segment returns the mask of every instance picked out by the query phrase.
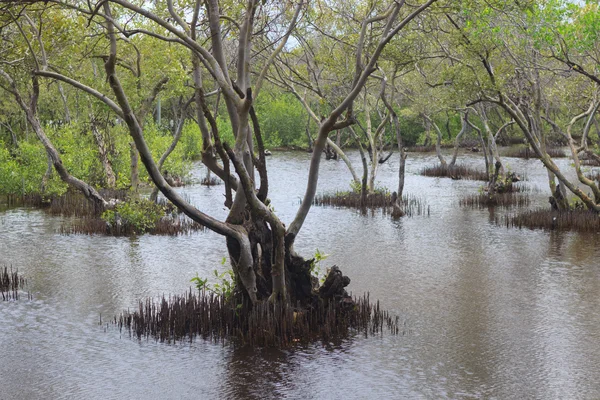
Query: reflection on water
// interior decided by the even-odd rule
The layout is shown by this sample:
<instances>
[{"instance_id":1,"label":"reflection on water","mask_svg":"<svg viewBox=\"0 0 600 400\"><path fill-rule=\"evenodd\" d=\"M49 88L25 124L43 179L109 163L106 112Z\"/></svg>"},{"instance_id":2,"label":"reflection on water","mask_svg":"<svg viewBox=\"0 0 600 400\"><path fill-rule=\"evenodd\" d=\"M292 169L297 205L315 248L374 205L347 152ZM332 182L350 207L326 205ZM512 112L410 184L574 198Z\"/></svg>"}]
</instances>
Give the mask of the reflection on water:
<instances>
[{"instance_id":1,"label":"reflection on water","mask_svg":"<svg viewBox=\"0 0 600 400\"><path fill-rule=\"evenodd\" d=\"M297 250L309 257L317 248L331 255L324 264L337 264L353 279L350 287L357 295L367 291L405 322L405 335L347 339L340 344L320 344L289 350L241 349L200 341L170 345L122 337L114 327L105 328L108 317L135 306L139 298L185 291L194 275L209 276L213 269L224 269L219 260L227 253L222 238L208 231L180 237L144 236L137 239L56 234L63 221L37 210L13 209L0 213L0 262L14 265L27 277L36 300L0 303L0 398L150 398L154 399L211 398L253 399L290 398L600 398L600 300L599 235L507 229L493 225L494 211L459 209L459 196L477 191L479 182L419 177L416 173L424 166L435 163L435 156L410 154L407 165L406 191L427 199L432 215L392 221L379 213L364 215L352 210L313 207L298 239ZM284 222L291 222L303 193L310 155L302 153L277 153L269 159L272 203ZM547 206L546 174L539 162L507 159L512 171L527 171L528 184L541 190L532 194L535 206ZM213 216L224 217L222 187L191 186L183 189L196 205ZM321 190L347 190L350 177L342 162L322 162ZM396 187L396 161L380 166L380 186ZM480 156L468 155L466 163L483 166ZM569 160L558 160L561 166L568 166ZM350 156L360 165L357 153ZM200 166L194 173L204 175Z\"/></svg>"}]
</instances>

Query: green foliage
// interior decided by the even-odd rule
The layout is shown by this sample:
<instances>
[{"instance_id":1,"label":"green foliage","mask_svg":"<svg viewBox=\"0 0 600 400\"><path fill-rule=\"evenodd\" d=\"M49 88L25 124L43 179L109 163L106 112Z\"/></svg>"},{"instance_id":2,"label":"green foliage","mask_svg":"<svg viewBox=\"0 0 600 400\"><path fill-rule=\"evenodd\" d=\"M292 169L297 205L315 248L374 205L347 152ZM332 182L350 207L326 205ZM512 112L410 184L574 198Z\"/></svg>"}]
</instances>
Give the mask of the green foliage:
<instances>
[{"instance_id":1,"label":"green foliage","mask_svg":"<svg viewBox=\"0 0 600 400\"><path fill-rule=\"evenodd\" d=\"M201 158L203 142L202 141L202 136L197 124L192 121L187 121L184 125L179 145L181 148L182 153L185 160L196 160Z\"/></svg>"},{"instance_id":2,"label":"green foliage","mask_svg":"<svg viewBox=\"0 0 600 400\"><path fill-rule=\"evenodd\" d=\"M208 288L217 294L222 295L227 299L231 298L232 295L235 288L234 280L234 275L232 270L227 270L219 274L216 268L213 272L217 282Z\"/></svg>"},{"instance_id":3,"label":"green foliage","mask_svg":"<svg viewBox=\"0 0 600 400\"><path fill-rule=\"evenodd\" d=\"M0 194L18 194L22 195L37 194L41 192L41 187L42 179L47 169L47 158L46 153L41 144L37 142L32 143L26 142L22 142L19 147L11 152L4 143L0 142ZM52 178L48 180L45 194L54 194L58 195L63 194L66 190L66 185L53 173Z\"/></svg>"},{"instance_id":4,"label":"green foliage","mask_svg":"<svg viewBox=\"0 0 600 400\"><path fill-rule=\"evenodd\" d=\"M94 140L89 127L82 124L73 123L60 126L45 126L45 132L61 155L63 163L67 169L72 175L81 179L94 186L101 186L104 179L104 172L98 154L98 148Z\"/></svg>"},{"instance_id":5,"label":"green foliage","mask_svg":"<svg viewBox=\"0 0 600 400\"><path fill-rule=\"evenodd\" d=\"M305 132L306 126L306 113L302 106L292 95L283 93L277 93L277 96L264 96L260 98L256 107L264 143L266 148L296 146L304 146L306 142Z\"/></svg>"},{"instance_id":6,"label":"green foliage","mask_svg":"<svg viewBox=\"0 0 600 400\"><path fill-rule=\"evenodd\" d=\"M320 262L326 259L331 255L322 252L317 248L313 257L311 261L311 266L310 270L311 274L319 279L321 283L324 282L325 276L322 272Z\"/></svg>"},{"instance_id":7,"label":"green foliage","mask_svg":"<svg viewBox=\"0 0 600 400\"><path fill-rule=\"evenodd\" d=\"M362 183L354 180L350 180L350 185L352 192L357 193L361 193L362 189ZM318 249L317 250L318 252Z\"/></svg>"},{"instance_id":8,"label":"green foliage","mask_svg":"<svg viewBox=\"0 0 600 400\"><path fill-rule=\"evenodd\" d=\"M22 189L22 177L20 173L20 166L17 160L11 155L9 150L0 141L0 194L10 194L19 193Z\"/></svg>"},{"instance_id":9,"label":"green foliage","mask_svg":"<svg viewBox=\"0 0 600 400\"><path fill-rule=\"evenodd\" d=\"M233 146L235 141L235 137L232 128L231 123L228 117L222 115L218 115L216 119L218 129L221 141L227 143L231 146Z\"/></svg>"},{"instance_id":10,"label":"green foliage","mask_svg":"<svg viewBox=\"0 0 600 400\"><path fill-rule=\"evenodd\" d=\"M112 226L116 226L120 224L124 229L131 227L135 233L139 234L151 231L165 214L165 209L161 206L149 200L142 199L119 203L114 210L108 210L103 212L101 218Z\"/></svg>"},{"instance_id":11,"label":"green foliage","mask_svg":"<svg viewBox=\"0 0 600 400\"><path fill-rule=\"evenodd\" d=\"M199 291L210 291L216 293L214 294L223 295L227 299L231 298L235 290L234 275L233 271L229 269L221 273L220 274L216 268L213 272L216 281L213 285L208 284L209 278L200 278L198 274L189 281L194 283L196 287ZM224 256L220 264L224 265L227 259Z\"/></svg>"},{"instance_id":12,"label":"green foliage","mask_svg":"<svg viewBox=\"0 0 600 400\"><path fill-rule=\"evenodd\" d=\"M200 278L198 274L196 274L196 276L191 279L190 282L194 283L196 287L199 291L203 291L207 289L208 278Z\"/></svg>"},{"instance_id":13,"label":"green foliage","mask_svg":"<svg viewBox=\"0 0 600 400\"><path fill-rule=\"evenodd\" d=\"M144 136L155 160L158 161L162 155L169 147L173 141L173 137L168 130L160 129L154 122L149 122L144 127ZM171 175L184 178L188 175L191 169L191 163L183 157L185 155L183 146L177 146L166 160L163 166L163 171L168 171ZM140 177L150 180L145 168L140 167Z\"/></svg>"}]
</instances>

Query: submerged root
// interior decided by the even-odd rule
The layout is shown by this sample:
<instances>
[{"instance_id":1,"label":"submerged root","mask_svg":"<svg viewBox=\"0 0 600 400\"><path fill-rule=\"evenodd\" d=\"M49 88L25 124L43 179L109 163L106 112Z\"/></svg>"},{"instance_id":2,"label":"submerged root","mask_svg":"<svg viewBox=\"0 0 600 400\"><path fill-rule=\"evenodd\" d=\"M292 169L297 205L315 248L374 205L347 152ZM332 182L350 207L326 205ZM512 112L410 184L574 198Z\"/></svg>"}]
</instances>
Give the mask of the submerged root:
<instances>
[{"instance_id":1,"label":"submerged root","mask_svg":"<svg viewBox=\"0 0 600 400\"><path fill-rule=\"evenodd\" d=\"M592 211L580 209L570 210L562 210L560 211L548 209L539 209L516 214L499 217L496 217L496 225L504 225L508 228L510 227L536 229L557 230L587 232L600 232L600 215Z\"/></svg>"},{"instance_id":2,"label":"submerged root","mask_svg":"<svg viewBox=\"0 0 600 400\"><path fill-rule=\"evenodd\" d=\"M523 159L538 158L534 151L528 147L513 147L506 149L503 153L503 157L525 158ZM553 158L561 158L568 157L566 153L562 148L548 147L547 150L548 155Z\"/></svg>"},{"instance_id":3,"label":"submerged root","mask_svg":"<svg viewBox=\"0 0 600 400\"><path fill-rule=\"evenodd\" d=\"M174 216L166 216L160 219L152 228L145 232L137 232L134 226L126 224L110 224L100 218L82 218L75 221L68 222L60 227L59 233L66 235L77 234L117 236L132 236L143 233L170 236L185 235L200 231L206 230L206 228L183 215L178 215Z\"/></svg>"},{"instance_id":4,"label":"submerged root","mask_svg":"<svg viewBox=\"0 0 600 400\"><path fill-rule=\"evenodd\" d=\"M484 171L479 170L463 165L456 165L452 167L446 166L440 164L423 168L420 172L420 175L432 177L448 177L457 180L464 179L486 181L488 180L488 174Z\"/></svg>"},{"instance_id":5,"label":"submerged root","mask_svg":"<svg viewBox=\"0 0 600 400\"><path fill-rule=\"evenodd\" d=\"M345 289L350 281L335 265L330 270L324 284L313 293L311 302L303 304L299 301L294 305L288 303L264 301L253 303L245 296L227 296L203 291L199 292L191 290L185 294L140 301L137 311L124 312L112 322L121 330L138 339L146 338L169 343L192 341L199 336L204 339L244 345L267 347L283 347L320 340L327 343L344 339L353 333L369 334L373 335L388 332L392 334L400 334L399 317L392 318L389 313L380 309L379 303L371 304L368 294L358 298L349 296Z\"/></svg>"},{"instance_id":6,"label":"submerged root","mask_svg":"<svg viewBox=\"0 0 600 400\"><path fill-rule=\"evenodd\" d=\"M27 280L23 277L18 274L18 271L13 271L11 266L10 270L5 265L4 270L0 269L0 295L3 301L14 300L19 300L20 292L26 288L27 284ZM27 295L28 299L32 298L31 294L28 291Z\"/></svg>"},{"instance_id":7,"label":"submerged root","mask_svg":"<svg viewBox=\"0 0 600 400\"><path fill-rule=\"evenodd\" d=\"M212 177L206 177L202 178L201 182L201 185L210 186L214 186L219 185L223 182L222 181L220 178L211 176Z\"/></svg>"},{"instance_id":8,"label":"submerged root","mask_svg":"<svg viewBox=\"0 0 600 400\"><path fill-rule=\"evenodd\" d=\"M364 209L382 209L384 213L390 213L394 217L395 209L398 209L403 216L430 216L430 209L425 200L416 196L410 195L403 196L399 208L392 193L382 192L368 194L365 201L362 201L360 193L350 192L338 192L331 194L323 194L315 197L314 204L320 206L327 206L351 208Z\"/></svg>"},{"instance_id":9,"label":"submerged root","mask_svg":"<svg viewBox=\"0 0 600 400\"><path fill-rule=\"evenodd\" d=\"M469 195L459 200L459 205L462 207L480 208L495 207L499 207L506 208L515 206L518 207L525 207L530 205L530 198L528 194L515 192L508 192L506 193L497 193L493 195L486 193Z\"/></svg>"},{"instance_id":10,"label":"submerged root","mask_svg":"<svg viewBox=\"0 0 600 400\"><path fill-rule=\"evenodd\" d=\"M185 295L164 297L158 300L148 299L139 303L138 311L123 313L112 322L121 330L138 339L151 338L161 342L173 343L184 341L192 341L198 336L204 339L215 341L230 342L241 345L272 347L285 347L299 343L308 343L320 340L326 343L343 339L354 332L375 335L385 331L397 335L400 331L398 317L394 318L387 312L380 309L379 302L371 305L368 294L358 298L345 298L341 301L320 302L316 306L308 308L294 307L280 303L260 302L252 306L249 302L233 304L222 296L203 292L198 294L190 290Z\"/></svg>"}]
</instances>

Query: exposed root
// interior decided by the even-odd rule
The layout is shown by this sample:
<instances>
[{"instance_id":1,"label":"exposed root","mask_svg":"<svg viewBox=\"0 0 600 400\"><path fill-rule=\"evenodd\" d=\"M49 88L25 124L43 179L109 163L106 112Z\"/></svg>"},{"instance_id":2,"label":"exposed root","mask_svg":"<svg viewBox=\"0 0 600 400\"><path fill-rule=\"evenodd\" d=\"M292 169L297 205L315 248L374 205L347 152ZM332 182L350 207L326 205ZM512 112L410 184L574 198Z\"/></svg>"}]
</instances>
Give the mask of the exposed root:
<instances>
[{"instance_id":1,"label":"exposed root","mask_svg":"<svg viewBox=\"0 0 600 400\"><path fill-rule=\"evenodd\" d=\"M547 209L539 209L516 214L499 217L496 217L496 224L500 225L504 225L508 228L510 227L536 229L557 230L587 232L600 232L600 215L592 211L580 209L559 211Z\"/></svg>"},{"instance_id":2,"label":"exposed root","mask_svg":"<svg viewBox=\"0 0 600 400\"><path fill-rule=\"evenodd\" d=\"M0 269L0 295L3 301L15 300L19 300L20 295L20 291L24 290L27 285L27 280L23 277L18 274L18 271L13 271L11 266L10 270L5 265L4 270ZM27 298L32 300L32 295L27 291Z\"/></svg>"},{"instance_id":3,"label":"exposed root","mask_svg":"<svg viewBox=\"0 0 600 400\"><path fill-rule=\"evenodd\" d=\"M457 180L464 179L486 181L488 180L488 174L484 171L479 170L463 165L456 165L452 167L446 166L440 164L423 168L420 173L422 175L432 177L448 177Z\"/></svg>"}]
</instances>

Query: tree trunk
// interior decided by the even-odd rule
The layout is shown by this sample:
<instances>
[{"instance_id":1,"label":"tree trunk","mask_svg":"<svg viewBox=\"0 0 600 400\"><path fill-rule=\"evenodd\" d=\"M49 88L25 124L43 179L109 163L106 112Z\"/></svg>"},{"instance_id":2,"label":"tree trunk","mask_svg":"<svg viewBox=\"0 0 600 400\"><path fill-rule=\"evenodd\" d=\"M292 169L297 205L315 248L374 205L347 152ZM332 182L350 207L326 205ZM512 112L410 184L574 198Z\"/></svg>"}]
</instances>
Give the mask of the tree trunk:
<instances>
[{"instance_id":1,"label":"tree trunk","mask_svg":"<svg viewBox=\"0 0 600 400\"><path fill-rule=\"evenodd\" d=\"M134 143L130 141L130 172L131 170L130 181L131 185L130 187L134 197L137 197L139 192L139 154L137 149Z\"/></svg>"},{"instance_id":2,"label":"tree trunk","mask_svg":"<svg viewBox=\"0 0 600 400\"><path fill-rule=\"evenodd\" d=\"M445 168L448 166L446 161L444 157L441 152L442 133L438 126L437 125L429 116L425 116L429 122L434 128L436 132L437 136L436 143L436 153L439 160L443 168Z\"/></svg>"},{"instance_id":3,"label":"tree trunk","mask_svg":"<svg viewBox=\"0 0 600 400\"><path fill-rule=\"evenodd\" d=\"M112 189L116 188L116 178L113 170L112 165L108 157L108 153L104 139L101 134L97 128L96 124L92 120L91 127L92 133L98 147L98 151L100 160L103 166L106 182L106 187Z\"/></svg>"},{"instance_id":4,"label":"tree trunk","mask_svg":"<svg viewBox=\"0 0 600 400\"><path fill-rule=\"evenodd\" d=\"M460 132L456 135L453 154L453 156L449 166L453 168L456 163L462 136L466 133L468 124L467 124L466 120L468 117L467 113L465 113L462 118L461 121L462 124Z\"/></svg>"},{"instance_id":5,"label":"tree trunk","mask_svg":"<svg viewBox=\"0 0 600 400\"><path fill-rule=\"evenodd\" d=\"M307 151L310 153L312 153L313 149L313 141L310 132L310 127L311 117L309 113L308 115L307 122L305 132L306 133L308 146Z\"/></svg>"},{"instance_id":6,"label":"tree trunk","mask_svg":"<svg viewBox=\"0 0 600 400\"><path fill-rule=\"evenodd\" d=\"M47 156L47 168L45 173L42 179L41 186L41 192L43 193L45 192L47 188L47 184L49 180L52 176L53 168L52 158L48 155Z\"/></svg>"},{"instance_id":7,"label":"tree trunk","mask_svg":"<svg viewBox=\"0 0 600 400\"><path fill-rule=\"evenodd\" d=\"M58 88L61 98L63 102L64 109L65 115L64 113L65 123L69 124L71 121L70 111L68 105L67 99L63 89L62 85L59 81L58 84Z\"/></svg>"},{"instance_id":8,"label":"tree trunk","mask_svg":"<svg viewBox=\"0 0 600 400\"><path fill-rule=\"evenodd\" d=\"M403 208L403 193L405 178L405 167L407 155L403 145L403 141L397 115L394 112L392 115L395 131L396 129L396 137L399 150L400 157L399 161L398 180L398 190L396 194L395 198L393 202L392 218L399 218L405 215L405 212Z\"/></svg>"},{"instance_id":9,"label":"tree trunk","mask_svg":"<svg viewBox=\"0 0 600 400\"><path fill-rule=\"evenodd\" d=\"M351 126L348 128L355 140L358 146L362 164L363 170L362 178L360 182L361 186L361 206L364 206L366 203L367 190L368 174L368 164L366 155L359 137Z\"/></svg>"},{"instance_id":10,"label":"tree trunk","mask_svg":"<svg viewBox=\"0 0 600 400\"><path fill-rule=\"evenodd\" d=\"M343 160L350 172L352 176L352 178L355 182L359 183L360 181L353 167L351 162L343 151L332 141L328 138L327 139L327 143L333 150L337 156Z\"/></svg>"}]
</instances>

